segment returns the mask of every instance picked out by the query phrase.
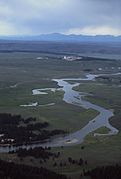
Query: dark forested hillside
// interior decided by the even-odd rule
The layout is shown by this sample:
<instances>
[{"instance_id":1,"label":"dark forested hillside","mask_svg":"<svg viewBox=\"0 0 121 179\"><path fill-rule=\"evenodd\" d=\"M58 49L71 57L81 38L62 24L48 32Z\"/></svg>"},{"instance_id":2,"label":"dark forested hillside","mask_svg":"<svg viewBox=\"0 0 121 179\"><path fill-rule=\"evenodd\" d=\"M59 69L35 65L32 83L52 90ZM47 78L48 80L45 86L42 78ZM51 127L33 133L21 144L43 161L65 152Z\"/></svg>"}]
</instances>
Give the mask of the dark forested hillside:
<instances>
[{"instance_id":1,"label":"dark forested hillside","mask_svg":"<svg viewBox=\"0 0 121 179\"><path fill-rule=\"evenodd\" d=\"M0 160L0 179L67 179L67 177L63 175L56 174L55 172L52 172L46 169L41 167L41 168L34 167L22 165L14 164L16 163L7 162Z\"/></svg>"},{"instance_id":2,"label":"dark forested hillside","mask_svg":"<svg viewBox=\"0 0 121 179\"><path fill-rule=\"evenodd\" d=\"M13 115L5 113L0 113L0 127L1 125L0 132L1 136L0 137L0 144L4 146L4 145L9 144L20 145L25 143L27 144L35 142L36 143L37 141L41 142L45 140L50 138L52 136L59 134L63 134L66 133L62 130L58 130L56 129L51 131L44 128L47 128L49 124L46 122L41 123L36 121L36 118L28 117L30 118L24 119L20 116L22 115ZM37 134L35 133L37 130Z\"/></svg>"},{"instance_id":3,"label":"dark forested hillside","mask_svg":"<svg viewBox=\"0 0 121 179\"><path fill-rule=\"evenodd\" d=\"M89 171L86 173L85 174L86 176L90 176L91 178L92 179L121 179L121 166L117 165L116 166L112 166L100 167L96 168L91 171Z\"/></svg>"}]
</instances>

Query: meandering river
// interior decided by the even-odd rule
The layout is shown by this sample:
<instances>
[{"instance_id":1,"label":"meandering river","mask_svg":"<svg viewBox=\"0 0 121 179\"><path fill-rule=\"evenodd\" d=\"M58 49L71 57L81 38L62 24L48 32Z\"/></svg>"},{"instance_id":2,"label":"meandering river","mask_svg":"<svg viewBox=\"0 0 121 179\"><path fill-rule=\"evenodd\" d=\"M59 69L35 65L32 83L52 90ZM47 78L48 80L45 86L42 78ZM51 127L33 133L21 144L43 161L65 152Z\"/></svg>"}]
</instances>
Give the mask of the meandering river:
<instances>
[{"instance_id":1,"label":"meandering river","mask_svg":"<svg viewBox=\"0 0 121 179\"><path fill-rule=\"evenodd\" d=\"M59 88L57 90L61 89L62 90L64 91L64 95L63 100L67 103L85 108L86 109L93 109L99 112L99 114L84 127L77 131L67 135L63 137L60 137L52 139L49 141L43 144L33 144L26 146L21 146L21 148L28 148L32 147L32 148L41 146L44 147L50 147L69 146L76 145L82 143L87 135L92 132L101 127L106 127L109 129L109 133L104 135L116 135L118 132L118 130L112 126L109 122L109 118L110 118L114 115L112 111L109 110L97 105L83 99L82 100L82 96L85 96L86 94L74 90L73 88L77 86L79 86L82 81L94 81L96 77L100 76L102 75L94 75L90 74L83 78L72 78L56 79L52 79L58 84ZM48 89L49 90L56 91L56 89L46 88L44 93L44 89L35 89L32 91L34 95L37 95L47 94ZM0 147L0 152L7 152L11 150L15 150L19 148L20 147L10 147L12 148L6 147ZM69 83L69 81L73 81L73 85L72 83ZM113 74L111 75L115 75L117 74ZM97 134L95 135L99 135L101 134ZM80 80L80 84L79 82Z\"/></svg>"}]
</instances>

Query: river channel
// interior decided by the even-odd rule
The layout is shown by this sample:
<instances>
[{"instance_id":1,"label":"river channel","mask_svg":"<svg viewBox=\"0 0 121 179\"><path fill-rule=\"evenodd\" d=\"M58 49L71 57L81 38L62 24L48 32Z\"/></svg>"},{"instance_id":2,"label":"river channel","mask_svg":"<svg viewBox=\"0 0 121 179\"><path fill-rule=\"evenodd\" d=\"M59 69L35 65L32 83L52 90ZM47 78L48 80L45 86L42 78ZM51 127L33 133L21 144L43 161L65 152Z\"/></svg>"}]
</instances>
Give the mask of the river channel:
<instances>
[{"instance_id":1,"label":"river channel","mask_svg":"<svg viewBox=\"0 0 121 179\"><path fill-rule=\"evenodd\" d=\"M82 107L86 109L93 109L99 112L99 113L94 119L90 120L88 124L84 127L77 131L69 134L63 137L60 137L54 138L50 140L45 143L41 144L33 144L25 146L25 145L18 147L0 147L0 152L7 152L13 150L15 150L21 147L22 148L27 148L27 149L41 146L44 147L53 147L66 146L70 146L80 144L84 141L85 137L90 133L102 127L106 127L109 129L109 133L103 135L116 135L118 132L118 130L112 126L109 122L109 118L110 118L114 115L112 111L109 110L85 100L81 97L88 95L90 95L82 92L75 91L74 88L75 87L79 86L82 82L83 81L95 81L96 77L100 76L102 75L95 75L89 74L85 76L87 77L81 78L73 78L55 79L51 80L55 82L60 87L54 90L52 89L53 92L60 89L64 91L63 101L70 104ZM45 90L43 89L35 89L31 92L33 92L33 95L37 95L47 94L47 92L42 92ZM51 90L51 88L46 88L45 91L50 90ZM101 135L103 134L94 134L97 135ZM117 74L113 74L111 75L115 75ZM69 82L70 80L71 82L71 83ZM73 80L73 84L72 82Z\"/></svg>"}]
</instances>

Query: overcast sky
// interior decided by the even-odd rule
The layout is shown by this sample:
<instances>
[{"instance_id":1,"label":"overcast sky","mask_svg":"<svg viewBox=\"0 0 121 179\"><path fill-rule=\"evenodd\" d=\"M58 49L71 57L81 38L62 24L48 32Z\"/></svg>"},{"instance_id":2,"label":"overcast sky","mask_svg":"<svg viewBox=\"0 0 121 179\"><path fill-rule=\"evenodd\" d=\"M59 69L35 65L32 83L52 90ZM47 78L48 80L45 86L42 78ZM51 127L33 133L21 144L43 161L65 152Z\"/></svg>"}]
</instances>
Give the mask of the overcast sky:
<instances>
[{"instance_id":1,"label":"overcast sky","mask_svg":"<svg viewBox=\"0 0 121 179\"><path fill-rule=\"evenodd\" d=\"M121 35L121 0L0 0L0 35L32 35L50 33L55 33L76 34L95 35L100 34Z\"/></svg>"}]
</instances>

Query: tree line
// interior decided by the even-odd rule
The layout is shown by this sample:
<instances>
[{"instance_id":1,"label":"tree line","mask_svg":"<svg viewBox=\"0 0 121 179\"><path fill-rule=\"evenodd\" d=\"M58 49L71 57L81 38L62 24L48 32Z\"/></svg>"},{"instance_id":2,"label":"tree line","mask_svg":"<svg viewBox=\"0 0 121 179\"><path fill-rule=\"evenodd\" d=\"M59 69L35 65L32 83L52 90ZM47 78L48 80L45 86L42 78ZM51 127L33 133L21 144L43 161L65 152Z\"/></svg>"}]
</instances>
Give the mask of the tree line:
<instances>
[{"instance_id":1,"label":"tree line","mask_svg":"<svg viewBox=\"0 0 121 179\"><path fill-rule=\"evenodd\" d=\"M50 139L50 137L60 134L65 134L65 131L56 129L54 130L49 130L45 129L49 126L49 123L47 122L37 122L35 118L30 117L26 119L22 118L21 115L14 115L3 113L1 113L0 116L0 144L3 145L8 144L12 145L13 144L15 145L30 144L34 142L38 142L39 141L40 143L47 139Z\"/></svg>"}]
</instances>

